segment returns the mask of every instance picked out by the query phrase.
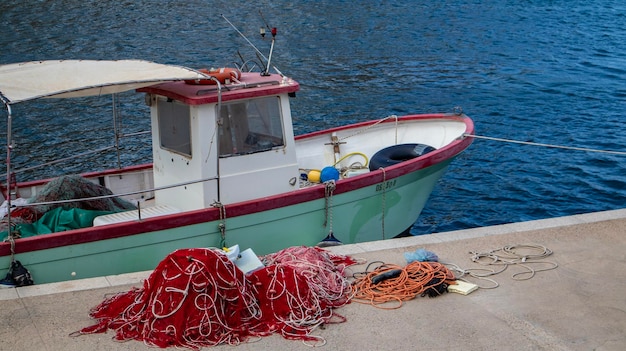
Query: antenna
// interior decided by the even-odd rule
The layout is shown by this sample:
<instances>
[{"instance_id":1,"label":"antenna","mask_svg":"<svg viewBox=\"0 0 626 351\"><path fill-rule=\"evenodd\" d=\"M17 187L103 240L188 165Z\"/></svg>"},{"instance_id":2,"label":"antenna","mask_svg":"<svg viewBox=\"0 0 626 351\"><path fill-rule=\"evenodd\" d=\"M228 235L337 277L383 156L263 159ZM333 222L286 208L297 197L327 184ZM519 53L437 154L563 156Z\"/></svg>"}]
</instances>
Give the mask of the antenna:
<instances>
[{"instance_id":1,"label":"antenna","mask_svg":"<svg viewBox=\"0 0 626 351\"><path fill-rule=\"evenodd\" d=\"M264 55L259 50L255 45L251 43L249 39L242 33L237 29L237 27L222 14L221 16L225 19L228 24L245 40L263 59L267 61L266 69L260 74L265 76L269 74L269 69L271 61L271 56L272 56L275 39L277 33L277 29L275 27L270 29L266 23L266 27L271 30L270 31L272 35L272 41L270 50L269 59ZM275 66L273 66L274 69L278 74L283 75L281 71ZM265 28L261 28L261 36L264 37L266 32Z\"/></svg>"},{"instance_id":2,"label":"antenna","mask_svg":"<svg viewBox=\"0 0 626 351\"><path fill-rule=\"evenodd\" d=\"M271 64L271 60L274 46L275 42L275 38L277 33L277 30L274 26L271 30L272 39L269 56L267 60L267 64L264 72L261 73L262 76L269 76L269 68ZM260 30L261 36L264 37L265 35L265 28L261 27Z\"/></svg>"},{"instance_id":3,"label":"antenna","mask_svg":"<svg viewBox=\"0 0 626 351\"><path fill-rule=\"evenodd\" d=\"M262 76L269 76L269 69L271 62L272 55L275 42L275 38L277 33L277 31L276 27L272 27L271 30L265 19L263 15L261 10L259 10L259 14L265 25L265 28L263 27L260 28L260 34L262 38L265 38L266 32L266 28L270 30L272 36L272 40L270 49L269 58L266 60L268 61L265 69L266 70L261 73Z\"/></svg>"}]
</instances>

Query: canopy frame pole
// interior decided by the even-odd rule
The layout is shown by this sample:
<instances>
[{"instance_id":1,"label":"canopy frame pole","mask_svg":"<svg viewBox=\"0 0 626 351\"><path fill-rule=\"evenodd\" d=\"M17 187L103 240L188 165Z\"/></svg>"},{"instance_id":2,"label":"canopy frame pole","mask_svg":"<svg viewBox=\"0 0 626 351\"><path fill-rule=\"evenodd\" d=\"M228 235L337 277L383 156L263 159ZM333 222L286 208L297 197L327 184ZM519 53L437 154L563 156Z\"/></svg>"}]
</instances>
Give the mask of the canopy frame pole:
<instances>
[{"instance_id":1,"label":"canopy frame pole","mask_svg":"<svg viewBox=\"0 0 626 351\"><path fill-rule=\"evenodd\" d=\"M122 120L118 121L119 111L118 105L120 100L117 98L117 94L113 93L112 96L113 123L114 133L114 143L116 151L117 157L117 163L118 169L121 169L121 159L119 143L120 139L120 134L121 126L117 126Z\"/></svg>"},{"instance_id":2,"label":"canopy frame pole","mask_svg":"<svg viewBox=\"0 0 626 351\"><path fill-rule=\"evenodd\" d=\"M6 194L7 208L8 238L13 243L13 236L11 218L11 209L12 205L11 203L12 191L11 187L12 183L11 178L11 151L13 147L12 134L12 112L11 107L7 102L5 104L7 111L7 124L6 147L6 172L7 190ZM12 243L11 248L11 254L13 258L14 252L14 246Z\"/></svg>"}]
</instances>

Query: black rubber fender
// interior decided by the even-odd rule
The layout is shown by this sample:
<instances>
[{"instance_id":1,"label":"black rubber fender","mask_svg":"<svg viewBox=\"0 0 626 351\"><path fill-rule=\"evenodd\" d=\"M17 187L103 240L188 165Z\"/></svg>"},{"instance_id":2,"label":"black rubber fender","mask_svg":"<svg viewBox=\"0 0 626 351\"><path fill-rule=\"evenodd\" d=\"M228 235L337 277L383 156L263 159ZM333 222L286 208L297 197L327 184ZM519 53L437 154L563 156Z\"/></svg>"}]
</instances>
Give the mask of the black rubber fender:
<instances>
[{"instance_id":1,"label":"black rubber fender","mask_svg":"<svg viewBox=\"0 0 626 351\"><path fill-rule=\"evenodd\" d=\"M369 162L369 169L372 171L400 163L426 154L436 150L434 147L423 144L398 144L383 149L375 153L371 158Z\"/></svg>"}]
</instances>

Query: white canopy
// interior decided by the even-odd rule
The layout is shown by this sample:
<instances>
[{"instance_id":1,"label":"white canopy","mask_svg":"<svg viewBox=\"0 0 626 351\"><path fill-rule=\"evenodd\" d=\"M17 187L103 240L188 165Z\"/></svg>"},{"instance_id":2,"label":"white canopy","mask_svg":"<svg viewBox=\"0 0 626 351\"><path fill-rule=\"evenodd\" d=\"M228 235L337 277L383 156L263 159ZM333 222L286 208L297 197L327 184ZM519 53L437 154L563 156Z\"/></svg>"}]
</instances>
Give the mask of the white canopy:
<instances>
[{"instance_id":1,"label":"white canopy","mask_svg":"<svg viewBox=\"0 0 626 351\"><path fill-rule=\"evenodd\" d=\"M114 61L92 60L55 60L51 61L38 61L0 65L0 98L6 105L41 98L62 98L113 94L156 84L160 82L197 79L207 79L205 75L192 69L179 66L166 65L142 60L120 60Z\"/></svg>"}]
</instances>

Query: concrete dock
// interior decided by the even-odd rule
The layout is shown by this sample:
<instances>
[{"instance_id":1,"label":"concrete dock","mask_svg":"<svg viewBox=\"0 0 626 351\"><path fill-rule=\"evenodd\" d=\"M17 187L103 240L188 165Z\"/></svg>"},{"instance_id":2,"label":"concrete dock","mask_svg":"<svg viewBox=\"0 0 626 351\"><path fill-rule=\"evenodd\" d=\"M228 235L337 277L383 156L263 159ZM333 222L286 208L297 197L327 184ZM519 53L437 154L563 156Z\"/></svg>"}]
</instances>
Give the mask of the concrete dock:
<instances>
[{"instance_id":1,"label":"concrete dock","mask_svg":"<svg viewBox=\"0 0 626 351\"><path fill-rule=\"evenodd\" d=\"M405 265L404 253L424 248L437 254L441 261L455 264L464 269L485 267L470 261L470 251L484 252L510 245L537 244L552 250L553 254L544 260L559 265L554 269L536 273L533 278L519 281L512 278L520 267L512 267L490 278L499 284L493 289L481 288L467 295L448 293L435 298L418 297L393 310L382 310L366 304L351 303L335 311L347 319L344 323L327 325L312 332L326 342L318 349L335 350L626 350L626 209L572 216L382 241L334 247L331 251L361 259ZM134 286L139 287L149 272L0 290L0 350L24 351L29 350L151 350L140 341L117 342L112 339L113 332L73 337L69 334L95 323L88 314L90 308L102 302L106 294L125 291ZM203 349L247 351L251 350L310 350L311 346L300 341L286 340L277 334L233 347L226 345ZM471 278L467 279L486 287L491 283ZM354 272L364 271L365 265L351 267Z\"/></svg>"}]
</instances>

